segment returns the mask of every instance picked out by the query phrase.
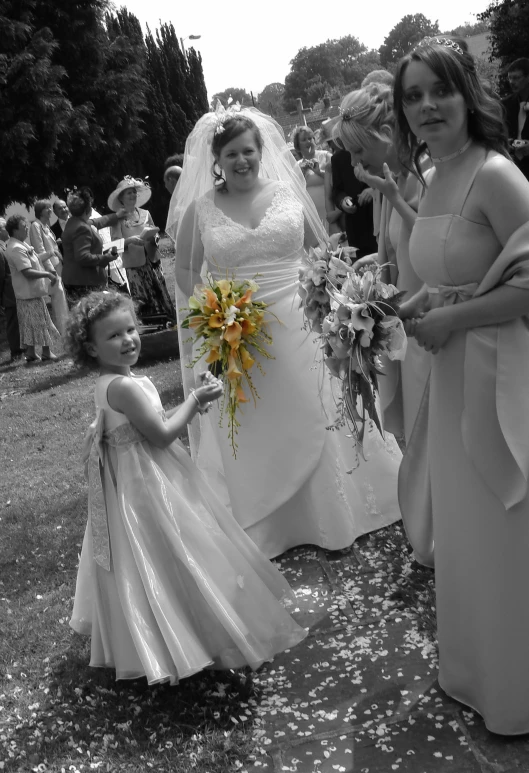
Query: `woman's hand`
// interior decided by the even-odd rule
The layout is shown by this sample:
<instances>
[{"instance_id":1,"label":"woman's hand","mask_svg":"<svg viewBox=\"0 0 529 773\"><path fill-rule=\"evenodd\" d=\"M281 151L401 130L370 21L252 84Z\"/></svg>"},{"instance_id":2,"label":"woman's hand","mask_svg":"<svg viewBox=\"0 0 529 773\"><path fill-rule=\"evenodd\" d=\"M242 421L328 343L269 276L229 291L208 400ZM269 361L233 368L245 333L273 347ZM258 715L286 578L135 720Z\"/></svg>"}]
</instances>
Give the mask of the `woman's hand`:
<instances>
[{"instance_id":1,"label":"woman's hand","mask_svg":"<svg viewBox=\"0 0 529 773\"><path fill-rule=\"evenodd\" d=\"M53 286L57 283L58 276L55 272L47 271L46 273L47 277L50 281L52 287Z\"/></svg>"},{"instance_id":2,"label":"woman's hand","mask_svg":"<svg viewBox=\"0 0 529 773\"><path fill-rule=\"evenodd\" d=\"M415 320L414 330L413 334L420 346L434 354L438 353L441 348L446 344L452 333L452 329L450 319L450 307L441 307L429 310L419 318Z\"/></svg>"},{"instance_id":3,"label":"woman's hand","mask_svg":"<svg viewBox=\"0 0 529 773\"><path fill-rule=\"evenodd\" d=\"M382 169L384 177L373 175L368 172L359 164L355 166L355 173L356 177L370 187L379 191L392 203L399 194L399 190L396 182L388 165L384 162Z\"/></svg>"},{"instance_id":4,"label":"woman's hand","mask_svg":"<svg viewBox=\"0 0 529 773\"><path fill-rule=\"evenodd\" d=\"M365 188L358 196L358 205L362 206L373 201L374 192L372 188Z\"/></svg>"},{"instance_id":5,"label":"woman's hand","mask_svg":"<svg viewBox=\"0 0 529 773\"><path fill-rule=\"evenodd\" d=\"M144 241L138 236L133 236L126 239L125 238L124 245L126 247L130 245L143 246L144 246Z\"/></svg>"},{"instance_id":6,"label":"woman's hand","mask_svg":"<svg viewBox=\"0 0 529 773\"><path fill-rule=\"evenodd\" d=\"M116 215L118 219L123 219L127 216L127 212L124 207L122 207L117 210Z\"/></svg>"}]
</instances>

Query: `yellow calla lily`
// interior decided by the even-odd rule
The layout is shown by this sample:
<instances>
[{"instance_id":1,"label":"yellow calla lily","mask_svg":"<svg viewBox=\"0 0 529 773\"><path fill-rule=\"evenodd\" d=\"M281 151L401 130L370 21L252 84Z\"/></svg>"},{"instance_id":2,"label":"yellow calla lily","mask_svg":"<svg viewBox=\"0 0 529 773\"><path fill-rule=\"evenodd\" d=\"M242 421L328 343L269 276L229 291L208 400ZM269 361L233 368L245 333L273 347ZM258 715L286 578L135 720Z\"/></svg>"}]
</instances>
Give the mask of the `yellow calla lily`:
<instances>
[{"instance_id":1,"label":"yellow calla lily","mask_svg":"<svg viewBox=\"0 0 529 773\"><path fill-rule=\"evenodd\" d=\"M244 305L250 303L251 299L253 293L251 289L248 289L244 294L234 305L238 308L240 308Z\"/></svg>"},{"instance_id":2,"label":"yellow calla lily","mask_svg":"<svg viewBox=\"0 0 529 773\"><path fill-rule=\"evenodd\" d=\"M256 330L256 326L251 320L247 319L243 319L240 324L241 324L242 334L247 336L253 334Z\"/></svg>"},{"instance_id":3,"label":"yellow calla lily","mask_svg":"<svg viewBox=\"0 0 529 773\"><path fill-rule=\"evenodd\" d=\"M231 294L232 284L229 280L217 280L216 284L220 291L223 298L227 298Z\"/></svg>"},{"instance_id":4,"label":"yellow calla lily","mask_svg":"<svg viewBox=\"0 0 529 773\"><path fill-rule=\"evenodd\" d=\"M217 297L215 293L211 289L207 288L204 291L206 299L206 305L213 310L216 311L220 310Z\"/></svg>"},{"instance_id":5,"label":"yellow calla lily","mask_svg":"<svg viewBox=\"0 0 529 773\"><path fill-rule=\"evenodd\" d=\"M255 362L255 360L244 346L239 347L239 353L242 365L245 370L249 370Z\"/></svg>"},{"instance_id":6,"label":"yellow calla lily","mask_svg":"<svg viewBox=\"0 0 529 773\"><path fill-rule=\"evenodd\" d=\"M249 400L246 396L243 389L240 386L236 388L236 393L237 399L239 403L245 403L249 402Z\"/></svg>"},{"instance_id":7,"label":"yellow calla lily","mask_svg":"<svg viewBox=\"0 0 529 773\"><path fill-rule=\"evenodd\" d=\"M243 376L242 372L238 369L237 364L235 359L232 355L228 355L228 369L226 373L227 378L232 382L237 380Z\"/></svg>"},{"instance_id":8,"label":"yellow calla lily","mask_svg":"<svg viewBox=\"0 0 529 773\"><path fill-rule=\"evenodd\" d=\"M215 313L209 317L208 322L209 327L214 328L221 328L225 322L223 315L219 313Z\"/></svg>"},{"instance_id":9,"label":"yellow calla lily","mask_svg":"<svg viewBox=\"0 0 529 773\"><path fill-rule=\"evenodd\" d=\"M220 360L221 356L218 348L212 348L209 353L205 360L206 363L212 363L217 361Z\"/></svg>"}]
</instances>

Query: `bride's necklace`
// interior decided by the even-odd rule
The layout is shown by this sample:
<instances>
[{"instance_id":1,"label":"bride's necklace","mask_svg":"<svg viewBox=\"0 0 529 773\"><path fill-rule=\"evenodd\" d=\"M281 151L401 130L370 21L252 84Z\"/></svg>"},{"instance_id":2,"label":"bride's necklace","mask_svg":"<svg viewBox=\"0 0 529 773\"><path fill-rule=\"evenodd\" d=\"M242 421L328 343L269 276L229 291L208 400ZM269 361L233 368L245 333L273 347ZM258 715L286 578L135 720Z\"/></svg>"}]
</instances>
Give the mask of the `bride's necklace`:
<instances>
[{"instance_id":1,"label":"bride's necklace","mask_svg":"<svg viewBox=\"0 0 529 773\"><path fill-rule=\"evenodd\" d=\"M447 162L456 158L464 153L469 148L472 143L472 138L469 138L465 144L458 150L448 155L440 157L435 157L431 156L432 162L436 164L441 163Z\"/></svg>"}]
</instances>

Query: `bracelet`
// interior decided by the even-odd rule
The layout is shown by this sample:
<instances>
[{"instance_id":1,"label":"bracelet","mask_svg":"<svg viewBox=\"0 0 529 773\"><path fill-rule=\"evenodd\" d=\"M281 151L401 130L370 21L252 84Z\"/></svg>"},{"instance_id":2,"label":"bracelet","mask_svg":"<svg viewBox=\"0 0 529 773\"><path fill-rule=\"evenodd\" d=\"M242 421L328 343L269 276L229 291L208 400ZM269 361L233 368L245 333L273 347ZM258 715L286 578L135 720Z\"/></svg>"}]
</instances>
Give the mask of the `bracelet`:
<instances>
[{"instance_id":1,"label":"bracelet","mask_svg":"<svg viewBox=\"0 0 529 773\"><path fill-rule=\"evenodd\" d=\"M198 411L201 415L207 412L211 406L211 403L208 403L204 406L202 406L196 394L195 389L191 389L190 394L192 395L196 402L198 407Z\"/></svg>"}]
</instances>

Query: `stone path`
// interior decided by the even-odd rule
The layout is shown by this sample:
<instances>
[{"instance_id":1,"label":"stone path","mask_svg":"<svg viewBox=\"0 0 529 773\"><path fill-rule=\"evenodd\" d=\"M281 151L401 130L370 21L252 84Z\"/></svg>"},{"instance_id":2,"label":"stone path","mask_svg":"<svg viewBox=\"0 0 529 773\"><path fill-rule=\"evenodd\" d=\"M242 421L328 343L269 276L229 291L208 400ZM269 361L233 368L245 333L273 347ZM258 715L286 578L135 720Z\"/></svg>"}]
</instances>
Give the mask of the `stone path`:
<instances>
[{"instance_id":1,"label":"stone path","mask_svg":"<svg viewBox=\"0 0 529 773\"><path fill-rule=\"evenodd\" d=\"M281 561L281 569L296 592L298 605L295 617L311 631L304 643L277 658L269 667L260 671L256 681L264 695L259 704L261 753L250 770L266 772L293 771L299 773L388 773L399 770L408 773L511 773L529 770L529 737L508 741L487 732L480 717L444 695L437 683L437 660L435 644L419 629L417 611L402 608L394 598L396 588L384 557L373 544L377 541L367 537L345 554L328 554L308 547L289 552Z\"/></svg>"}]
</instances>

